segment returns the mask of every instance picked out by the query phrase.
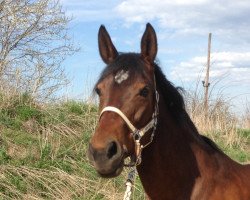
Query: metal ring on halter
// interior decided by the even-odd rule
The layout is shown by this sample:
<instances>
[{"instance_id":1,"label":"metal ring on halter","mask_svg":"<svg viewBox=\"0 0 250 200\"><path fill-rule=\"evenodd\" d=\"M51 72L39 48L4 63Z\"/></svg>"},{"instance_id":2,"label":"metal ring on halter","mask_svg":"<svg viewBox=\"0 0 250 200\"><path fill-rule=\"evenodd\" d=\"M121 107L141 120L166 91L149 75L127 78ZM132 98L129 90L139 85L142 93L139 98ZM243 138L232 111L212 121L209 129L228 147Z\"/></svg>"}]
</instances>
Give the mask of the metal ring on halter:
<instances>
[{"instance_id":1,"label":"metal ring on halter","mask_svg":"<svg viewBox=\"0 0 250 200\"><path fill-rule=\"evenodd\" d=\"M141 131L137 130L133 133L132 134L132 135L135 141L138 140L140 140L142 136L141 137L140 132Z\"/></svg>"}]
</instances>

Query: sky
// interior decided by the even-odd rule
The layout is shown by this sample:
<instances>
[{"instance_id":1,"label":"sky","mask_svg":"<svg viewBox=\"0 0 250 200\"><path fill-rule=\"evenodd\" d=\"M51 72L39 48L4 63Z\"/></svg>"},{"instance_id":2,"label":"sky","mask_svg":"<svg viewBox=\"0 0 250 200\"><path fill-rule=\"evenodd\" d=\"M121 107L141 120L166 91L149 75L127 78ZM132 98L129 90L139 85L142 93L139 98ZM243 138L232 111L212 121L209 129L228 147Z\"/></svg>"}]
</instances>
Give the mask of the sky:
<instances>
[{"instance_id":1,"label":"sky","mask_svg":"<svg viewBox=\"0 0 250 200\"><path fill-rule=\"evenodd\" d=\"M69 25L69 33L72 37L76 45L82 49L79 52L72 56L66 59L64 63L66 70L72 81L71 85L66 89L66 93L69 97L80 99L85 98L91 95L91 90L100 73L105 66L99 55L97 39L98 30L101 24L105 25L116 47L119 52L140 52L140 41L147 22L151 23L156 32L158 40L158 50L157 59L167 78L177 86L180 86L187 90L193 90L197 84L202 88L202 81L205 75L205 69L207 58L208 34L212 32L210 81L214 94L221 93L232 100L233 107L236 112L242 112L246 101L250 101L250 0L194 0L190 1L186 0L103 0L60 0L67 15L73 18Z\"/></svg>"}]
</instances>

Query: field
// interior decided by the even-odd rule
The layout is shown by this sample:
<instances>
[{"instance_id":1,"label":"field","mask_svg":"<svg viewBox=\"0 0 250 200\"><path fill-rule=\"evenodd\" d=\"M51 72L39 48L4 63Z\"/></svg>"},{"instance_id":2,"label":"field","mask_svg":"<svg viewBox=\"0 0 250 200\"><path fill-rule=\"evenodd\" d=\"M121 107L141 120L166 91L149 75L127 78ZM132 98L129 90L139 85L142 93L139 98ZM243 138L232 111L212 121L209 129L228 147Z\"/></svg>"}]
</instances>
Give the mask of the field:
<instances>
[{"instance_id":1,"label":"field","mask_svg":"<svg viewBox=\"0 0 250 200\"><path fill-rule=\"evenodd\" d=\"M35 104L26 94L13 98L9 101L2 100L1 102L9 102L1 106L0 119L0 199L96 199L122 199L125 188L126 171L120 177L113 179L102 179L98 177L86 157L86 152L88 141L95 127L97 116L97 107L86 104L82 102L70 101L55 104L43 105ZM233 159L243 163L250 161L250 130L237 129L233 139L228 143L225 139L225 134L220 134L220 132L211 132L206 134L216 141L216 142L223 150L227 154ZM144 199L144 195L143 190L137 178L135 192L132 194L138 199ZM237 142L234 142L234 138L237 138Z\"/></svg>"}]
</instances>

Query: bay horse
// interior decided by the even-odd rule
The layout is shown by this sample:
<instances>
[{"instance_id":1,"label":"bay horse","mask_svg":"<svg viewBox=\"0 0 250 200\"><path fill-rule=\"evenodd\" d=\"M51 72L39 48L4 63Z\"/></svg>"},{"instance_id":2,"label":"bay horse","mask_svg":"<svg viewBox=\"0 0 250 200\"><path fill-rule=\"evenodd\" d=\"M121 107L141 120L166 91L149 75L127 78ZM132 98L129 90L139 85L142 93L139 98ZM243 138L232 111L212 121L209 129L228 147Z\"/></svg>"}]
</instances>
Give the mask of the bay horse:
<instances>
[{"instance_id":1,"label":"bay horse","mask_svg":"<svg viewBox=\"0 0 250 200\"><path fill-rule=\"evenodd\" d=\"M157 39L155 31L152 26L148 23L141 40L141 53L118 53L108 33L103 25L99 28L98 39L100 55L106 66L95 86L95 91L99 97L99 108L101 112L99 122L89 144L88 156L100 176L108 178L118 176L123 170L125 158L129 157L133 160L140 161L137 165L137 170L148 199L157 200L250 200L250 165L242 165L232 160L226 155L208 138L199 134L185 109L183 97L178 89L171 82L167 80L161 69L155 62L157 51ZM139 147L135 141L139 142Z\"/></svg>"}]
</instances>

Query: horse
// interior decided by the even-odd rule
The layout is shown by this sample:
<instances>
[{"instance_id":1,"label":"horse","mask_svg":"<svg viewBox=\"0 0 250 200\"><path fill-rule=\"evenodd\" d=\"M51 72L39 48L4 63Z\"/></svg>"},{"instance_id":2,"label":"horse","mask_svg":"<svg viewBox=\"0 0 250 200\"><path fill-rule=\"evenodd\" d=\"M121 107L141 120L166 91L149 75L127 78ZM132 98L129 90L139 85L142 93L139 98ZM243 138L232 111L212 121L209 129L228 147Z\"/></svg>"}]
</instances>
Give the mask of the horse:
<instances>
[{"instance_id":1,"label":"horse","mask_svg":"<svg viewBox=\"0 0 250 200\"><path fill-rule=\"evenodd\" d=\"M208 138L198 133L197 129L185 110L184 101L181 91L168 80L155 60L157 52L157 38L154 28L148 23L141 39L141 53L118 53L105 27L101 25L99 29L98 38L99 53L106 66L95 86L94 90L99 97L100 119L89 143L88 152L89 159L100 176L107 178L116 177L121 173L125 165L125 159L130 158L135 165L146 195L148 199L153 200L250 200L250 165L242 165L234 161L225 154Z\"/></svg>"}]
</instances>

